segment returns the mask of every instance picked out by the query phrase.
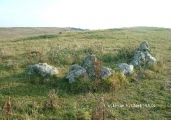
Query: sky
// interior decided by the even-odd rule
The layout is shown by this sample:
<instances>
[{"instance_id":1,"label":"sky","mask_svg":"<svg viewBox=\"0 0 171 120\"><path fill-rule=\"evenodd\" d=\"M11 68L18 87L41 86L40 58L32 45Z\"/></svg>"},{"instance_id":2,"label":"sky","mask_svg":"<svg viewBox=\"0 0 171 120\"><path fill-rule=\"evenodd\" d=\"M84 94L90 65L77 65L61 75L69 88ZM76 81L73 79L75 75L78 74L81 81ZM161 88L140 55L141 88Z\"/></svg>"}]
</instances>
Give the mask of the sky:
<instances>
[{"instance_id":1,"label":"sky","mask_svg":"<svg viewBox=\"0 0 171 120\"><path fill-rule=\"evenodd\" d=\"M86 29L104 29L117 28L128 27L143 26L158 27L171 28L171 0L0 0L0 27L72 27Z\"/></svg>"}]
</instances>

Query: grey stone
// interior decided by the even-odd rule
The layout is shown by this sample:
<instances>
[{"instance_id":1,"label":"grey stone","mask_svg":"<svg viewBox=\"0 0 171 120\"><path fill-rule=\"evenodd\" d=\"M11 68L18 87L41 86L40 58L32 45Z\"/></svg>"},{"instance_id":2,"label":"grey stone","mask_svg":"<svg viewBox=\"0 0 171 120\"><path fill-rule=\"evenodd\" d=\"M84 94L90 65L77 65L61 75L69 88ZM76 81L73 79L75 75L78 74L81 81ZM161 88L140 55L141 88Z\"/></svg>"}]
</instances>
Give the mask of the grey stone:
<instances>
[{"instance_id":1,"label":"grey stone","mask_svg":"<svg viewBox=\"0 0 171 120\"><path fill-rule=\"evenodd\" d=\"M83 57L81 66L85 68L86 68L93 65L93 63L97 61L97 60L96 56L92 54L89 54Z\"/></svg>"},{"instance_id":2,"label":"grey stone","mask_svg":"<svg viewBox=\"0 0 171 120\"><path fill-rule=\"evenodd\" d=\"M89 77L94 78L96 77L96 73L95 72L97 68L98 67L98 69L101 69L101 64L100 66L96 66L95 63L96 61L97 63L97 59L96 56L92 54L87 54L89 55L84 56L82 60L81 66L86 69L87 73L89 76Z\"/></svg>"},{"instance_id":3,"label":"grey stone","mask_svg":"<svg viewBox=\"0 0 171 120\"><path fill-rule=\"evenodd\" d=\"M95 76L95 68L94 64L97 60L96 56L91 54L89 54L83 57L81 66L86 69L86 70L90 77L91 76Z\"/></svg>"},{"instance_id":4,"label":"grey stone","mask_svg":"<svg viewBox=\"0 0 171 120\"><path fill-rule=\"evenodd\" d=\"M102 65L101 78L104 79L107 77L111 76L113 71L113 70L107 67L103 66Z\"/></svg>"},{"instance_id":5,"label":"grey stone","mask_svg":"<svg viewBox=\"0 0 171 120\"><path fill-rule=\"evenodd\" d=\"M134 55L133 59L130 64L132 64L134 66L140 66L144 64L146 60L146 56L145 56L144 52L140 51L136 51Z\"/></svg>"},{"instance_id":6,"label":"grey stone","mask_svg":"<svg viewBox=\"0 0 171 120\"><path fill-rule=\"evenodd\" d=\"M92 79L104 79L112 74L112 69L108 68L104 66L102 66L101 62L97 60L96 56L91 54L87 54L89 55L84 56L82 60L81 66L77 64L71 66L68 73L67 74L65 78L69 79L69 83L75 82L77 78L82 77L84 81L88 81Z\"/></svg>"},{"instance_id":7,"label":"grey stone","mask_svg":"<svg viewBox=\"0 0 171 120\"><path fill-rule=\"evenodd\" d=\"M157 59L156 61L156 57L155 59L149 52L146 52L145 55L146 55L146 59L148 62L148 64L156 63Z\"/></svg>"},{"instance_id":8,"label":"grey stone","mask_svg":"<svg viewBox=\"0 0 171 120\"><path fill-rule=\"evenodd\" d=\"M71 66L68 73L66 74L65 78L69 79L69 83L72 83L76 81L76 79L82 77L84 81L88 81L89 80L88 77L86 70L87 69L85 69L79 65L77 64L75 64Z\"/></svg>"},{"instance_id":9,"label":"grey stone","mask_svg":"<svg viewBox=\"0 0 171 120\"><path fill-rule=\"evenodd\" d=\"M83 57L82 61L82 65L81 63L82 67L83 67L85 68L89 76L90 77L94 77L92 78L96 77L99 77L99 79L103 79L111 75L112 73L112 69L106 67L102 65L101 61L98 60L95 55L89 54L87 56Z\"/></svg>"},{"instance_id":10,"label":"grey stone","mask_svg":"<svg viewBox=\"0 0 171 120\"><path fill-rule=\"evenodd\" d=\"M126 63L121 63L118 65L118 69L125 75L127 74L131 74L135 71L132 69L134 69L133 65L129 65Z\"/></svg>"},{"instance_id":11,"label":"grey stone","mask_svg":"<svg viewBox=\"0 0 171 120\"><path fill-rule=\"evenodd\" d=\"M46 63L40 63L33 65L29 65L27 69L28 74L39 74L43 77L45 77L47 75L51 75L52 76L56 74L58 74L58 70L54 67L51 66Z\"/></svg>"},{"instance_id":12,"label":"grey stone","mask_svg":"<svg viewBox=\"0 0 171 120\"><path fill-rule=\"evenodd\" d=\"M151 64L156 63L157 59L156 61L156 57L155 59L149 52L149 47L147 42L145 41L141 43L140 46L135 52L133 59L130 63L131 65L136 66L150 65Z\"/></svg>"},{"instance_id":13,"label":"grey stone","mask_svg":"<svg viewBox=\"0 0 171 120\"><path fill-rule=\"evenodd\" d=\"M144 51L149 50L149 46L147 41L144 41L140 44L139 49L140 51Z\"/></svg>"}]
</instances>

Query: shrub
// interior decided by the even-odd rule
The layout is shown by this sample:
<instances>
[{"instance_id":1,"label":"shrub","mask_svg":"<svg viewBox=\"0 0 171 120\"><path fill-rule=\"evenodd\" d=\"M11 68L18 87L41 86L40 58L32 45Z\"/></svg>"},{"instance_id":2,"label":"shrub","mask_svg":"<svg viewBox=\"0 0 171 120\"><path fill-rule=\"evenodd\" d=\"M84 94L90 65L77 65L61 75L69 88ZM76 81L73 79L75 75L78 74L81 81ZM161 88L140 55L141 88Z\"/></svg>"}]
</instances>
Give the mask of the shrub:
<instances>
[{"instance_id":1,"label":"shrub","mask_svg":"<svg viewBox=\"0 0 171 120\"><path fill-rule=\"evenodd\" d=\"M105 62L124 62L128 63L132 61L130 60L132 60L134 56L135 48L133 47L124 47L122 48L117 50L117 53L113 52L114 53L107 53L102 56L101 60Z\"/></svg>"},{"instance_id":2,"label":"shrub","mask_svg":"<svg viewBox=\"0 0 171 120\"><path fill-rule=\"evenodd\" d=\"M42 110L43 110L46 111L44 110L48 111L51 110L49 111L55 112L57 109L58 100L58 96L54 89L51 89L48 94L47 96L49 100L50 101L47 101L45 102Z\"/></svg>"},{"instance_id":3,"label":"shrub","mask_svg":"<svg viewBox=\"0 0 171 120\"><path fill-rule=\"evenodd\" d=\"M118 90L123 87L127 87L125 86L129 85L129 82L123 74L119 72L116 72L116 73L104 80L102 80L101 85L104 90L105 91L109 91L113 92Z\"/></svg>"},{"instance_id":4,"label":"shrub","mask_svg":"<svg viewBox=\"0 0 171 120\"><path fill-rule=\"evenodd\" d=\"M108 117L109 111L106 104L105 103L104 98L100 98L97 103L94 107L94 109L92 113L92 118L90 119L95 120L104 120Z\"/></svg>"},{"instance_id":5,"label":"shrub","mask_svg":"<svg viewBox=\"0 0 171 120\"><path fill-rule=\"evenodd\" d=\"M132 60L134 56L135 48L131 47L124 47L120 49L119 48L117 55L116 53L115 59L119 61L126 61L124 62L128 63Z\"/></svg>"},{"instance_id":6,"label":"shrub","mask_svg":"<svg viewBox=\"0 0 171 120\"><path fill-rule=\"evenodd\" d=\"M104 54L101 59L103 62L111 62L115 61L116 57L116 54L112 53L106 53L108 54Z\"/></svg>"},{"instance_id":7,"label":"shrub","mask_svg":"<svg viewBox=\"0 0 171 120\"><path fill-rule=\"evenodd\" d=\"M69 50L56 50L52 49L54 50L50 50L47 54L49 61L53 64L63 65L67 65L72 63L72 57L71 59Z\"/></svg>"},{"instance_id":8,"label":"shrub","mask_svg":"<svg viewBox=\"0 0 171 120\"><path fill-rule=\"evenodd\" d=\"M34 64L40 62L41 62L41 63L45 61L44 58L44 54L42 52L38 51L30 51L26 53L25 52L24 57L26 57L27 58L28 64L31 64L29 65Z\"/></svg>"},{"instance_id":9,"label":"shrub","mask_svg":"<svg viewBox=\"0 0 171 120\"><path fill-rule=\"evenodd\" d=\"M64 83L63 81L63 88L61 89L66 89L67 91L75 94L79 93L96 92L111 92L109 91L113 92L120 89L121 87L125 87L125 86L129 85L129 83L125 76L124 76L120 73L119 72L105 79L101 79L88 81L85 81L79 78L76 81L76 82L69 84L71 83Z\"/></svg>"}]
</instances>

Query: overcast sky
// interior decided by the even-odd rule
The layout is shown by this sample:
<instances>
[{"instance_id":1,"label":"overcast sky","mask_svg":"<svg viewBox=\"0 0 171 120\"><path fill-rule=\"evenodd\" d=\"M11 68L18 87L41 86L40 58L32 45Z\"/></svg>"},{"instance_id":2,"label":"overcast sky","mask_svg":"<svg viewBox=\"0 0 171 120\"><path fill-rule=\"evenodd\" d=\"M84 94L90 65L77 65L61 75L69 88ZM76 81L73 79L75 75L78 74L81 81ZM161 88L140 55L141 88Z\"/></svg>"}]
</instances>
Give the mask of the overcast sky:
<instances>
[{"instance_id":1,"label":"overcast sky","mask_svg":"<svg viewBox=\"0 0 171 120\"><path fill-rule=\"evenodd\" d=\"M87 29L101 29L116 28L125 27L142 26L163 27L167 28L171 28L171 0L0 0L0 27L73 27Z\"/></svg>"}]
</instances>

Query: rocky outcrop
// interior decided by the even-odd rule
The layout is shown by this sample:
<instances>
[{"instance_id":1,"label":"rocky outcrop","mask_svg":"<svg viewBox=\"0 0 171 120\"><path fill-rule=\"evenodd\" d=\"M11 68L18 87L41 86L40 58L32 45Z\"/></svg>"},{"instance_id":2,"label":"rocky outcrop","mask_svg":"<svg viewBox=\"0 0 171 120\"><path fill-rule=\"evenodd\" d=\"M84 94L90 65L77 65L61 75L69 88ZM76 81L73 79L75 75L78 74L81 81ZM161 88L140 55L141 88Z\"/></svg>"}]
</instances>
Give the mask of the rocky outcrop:
<instances>
[{"instance_id":1,"label":"rocky outcrop","mask_svg":"<svg viewBox=\"0 0 171 120\"><path fill-rule=\"evenodd\" d=\"M37 63L39 64L30 65L28 66L27 71L28 74L38 74L42 76L43 77L45 77L47 75L54 76L52 75L58 74L58 70L55 68L51 66L46 63Z\"/></svg>"},{"instance_id":2,"label":"rocky outcrop","mask_svg":"<svg viewBox=\"0 0 171 120\"><path fill-rule=\"evenodd\" d=\"M81 78L85 81L88 81L94 79L104 79L112 74L112 69L106 67L102 65L102 62L97 59L95 55L89 54L84 57L83 57L81 65L75 64L70 67L69 71L66 75L65 78L69 79L69 83L75 82L77 78Z\"/></svg>"},{"instance_id":3,"label":"rocky outcrop","mask_svg":"<svg viewBox=\"0 0 171 120\"><path fill-rule=\"evenodd\" d=\"M149 65L156 62L156 58L153 57L149 52L149 47L147 42L145 41L141 43L139 47L136 51L134 55L134 57L130 64L134 66L136 66Z\"/></svg>"},{"instance_id":4,"label":"rocky outcrop","mask_svg":"<svg viewBox=\"0 0 171 120\"><path fill-rule=\"evenodd\" d=\"M118 65L118 69L125 75L128 74L132 74L133 72L134 67L137 66L141 66L148 65L152 64L156 62L156 58L153 57L149 52L149 46L147 42L145 41L143 41L140 45L139 47L135 52L133 59L129 64L125 63L121 63Z\"/></svg>"}]
</instances>

